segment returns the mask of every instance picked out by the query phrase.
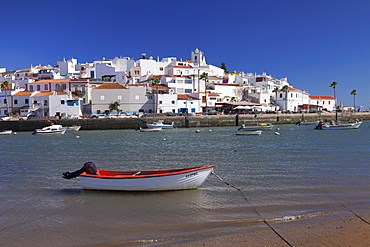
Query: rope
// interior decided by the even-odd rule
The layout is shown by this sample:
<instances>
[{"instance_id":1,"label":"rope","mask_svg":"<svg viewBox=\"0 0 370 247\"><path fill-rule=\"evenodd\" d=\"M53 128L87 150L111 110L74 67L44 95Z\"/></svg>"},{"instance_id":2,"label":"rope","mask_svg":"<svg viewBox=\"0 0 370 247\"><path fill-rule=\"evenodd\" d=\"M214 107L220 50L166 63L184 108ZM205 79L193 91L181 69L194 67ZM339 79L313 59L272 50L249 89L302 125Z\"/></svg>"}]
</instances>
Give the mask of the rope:
<instances>
[{"instance_id":1,"label":"rope","mask_svg":"<svg viewBox=\"0 0 370 247\"><path fill-rule=\"evenodd\" d=\"M241 189L228 183L213 171L212 172L213 176L214 175L223 182L230 187L239 191L247 202L253 209L257 215L261 218L266 225L280 238L289 246L292 247L292 245L282 236L264 219L262 217L256 209L253 204L250 203L248 199L244 194Z\"/></svg>"},{"instance_id":2,"label":"rope","mask_svg":"<svg viewBox=\"0 0 370 247\"><path fill-rule=\"evenodd\" d=\"M367 224L369 224L370 226L370 223L364 219L360 216L358 215L350 209L344 205L342 204L341 206L348 210L350 212L357 217Z\"/></svg>"}]
</instances>

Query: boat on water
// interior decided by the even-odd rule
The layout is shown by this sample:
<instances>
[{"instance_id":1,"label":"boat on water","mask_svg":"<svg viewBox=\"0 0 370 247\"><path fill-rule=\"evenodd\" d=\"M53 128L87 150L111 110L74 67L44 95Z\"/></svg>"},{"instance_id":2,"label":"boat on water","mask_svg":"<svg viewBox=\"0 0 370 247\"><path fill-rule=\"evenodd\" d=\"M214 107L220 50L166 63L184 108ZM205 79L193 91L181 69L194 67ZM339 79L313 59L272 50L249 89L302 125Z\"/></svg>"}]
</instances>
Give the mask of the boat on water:
<instances>
[{"instance_id":1,"label":"boat on water","mask_svg":"<svg viewBox=\"0 0 370 247\"><path fill-rule=\"evenodd\" d=\"M146 124L148 128L156 128L160 127L164 129L168 129L176 127L173 121L171 124L164 124L164 122L163 124L164 120L159 120L156 122L151 123L153 124Z\"/></svg>"},{"instance_id":2,"label":"boat on water","mask_svg":"<svg viewBox=\"0 0 370 247\"><path fill-rule=\"evenodd\" d=\"M0 130L0 135L11 135L12 134L12 130Z\"/></svg>"},{"instance_id":3,"label":"boat on water","mask_svg":"<svg viewBox=\"0 0 370 247\"><path fill-rule=\"evenodd\" d=\"M316 125L320 122L318 121L312 121L310 122L306 120L304 121L299 120L296 124L297 125Z\"/></svg>"},{"instance_id":4,"label":"boat on water","mask_svg":"<svg viewBox=\"0 0 370 247\"><path fill-rule=\"evenodd\" d=\"M202 185L214 169L214 165L210 165L199 167L184 168L180 169L136 171L122 171L98 170L93 162L86 162L81 169L71 173L67 172L63 173L63 178L68 179L74 178L79 176L81 185L83 189L100 190L136 191L161 191L182 190L195 189Z\"/></svg>"},{"instance_id":5,"label":"boat on water","mask_svg":"<svg viewBox=\"0 0 370 247\"><path fill-rule=\"evenodd\" d=\"M37 129L31 134L36 135L47 135L64 134L66 131L66 127L65 129L62 125L58 125L54 124L54 125L47 126L41 129Z\"/></svg>"},{"instance_id":6,"label":"boat on water","mask_svg":"<svg viewBox=\"0 0 370 247\"><path fill-rule=\"evenodd\" d=\"M159 132L163 131L162 127L150 128L144 128L140 127L139 131L142 132Z\"/></svg>"},{"instance_id":7,"label":"boat on water","mask_svg":"<svg viewBox=\"0 0 370 247\"><path fill-rule=\"evenodd\" d=\"M259 123L259 124L252 126L247 126L243 124L238 130L239 131L251 131L266 130L270 130L275 126L270 123Z\"/></svg>"},{"instance_id":8,"label":"boat on water","mask_svg":"<svg viewBox=\"0 0 370 247\"><path fill-rule=\"evenodd\" d=\"M238 135L260 135L262 134L262 130L253 131L249 131L241 130L240 131L236 131L235 134Z\"/></svg>"},{"instance_id":9,"label":"boat on water","mask_svg":"<svg viewBox=\"0 0 370 247\"><path fill-rule=\"evenodd\" d=\"M315 129L320 130L337 130L354 129L358 129L362 123L363 122L358 120L352 123L345 123L331 122L329 123L319 122L317 126L315 126Z\"/></svg>"},{"instance_id":10,"label":"boat on water","mask_svg":"<svg viewBox=\"0 0 370 247\"><path fill-rule=\"evenodd\" d=\"M65 127L66 131L79 131L81 127L82 126L76 125L72 125L74 126L69 126Z\"/></svg>"}]
</instances>

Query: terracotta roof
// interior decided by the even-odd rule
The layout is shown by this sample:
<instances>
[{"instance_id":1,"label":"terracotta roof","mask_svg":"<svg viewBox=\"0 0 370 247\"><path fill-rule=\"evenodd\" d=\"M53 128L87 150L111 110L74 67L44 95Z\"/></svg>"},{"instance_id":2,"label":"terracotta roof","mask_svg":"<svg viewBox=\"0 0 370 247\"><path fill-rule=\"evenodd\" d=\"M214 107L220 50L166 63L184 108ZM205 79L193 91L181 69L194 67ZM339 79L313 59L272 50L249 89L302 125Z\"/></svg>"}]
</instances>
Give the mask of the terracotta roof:
<instances>
[{"instance_id":1,"label":"terracotta roof","mask_svg":"<svg viewBox=\"0 0 370 247\"><path fill-rule=\"evenodd\" d=\"M70 79L44 79L46 80L41 80L33 82L29 82L33 84L40 83L59 83L66 82L70 82Z\"/></svg>"},{"instance_id":2,"label":"terracotta roof","mask_svg":"<svg viewBox=\"0 0 370 247\"><path fill-rule=\"evenodd\" d=\"M34 92L32 91L22 91L18 92L12 96L21 96L30 95Z\"/></svg>"},{"instance_id":3,"label":"terracotta roof","mask_svg":"<svg viewBox=\"0 0 370 247\"><path fill-rule=\"evenodd\" d=\"M41 92L36 94L35 93L34 97L47 96L49 96L53 94L52 92Z\"/></svg>"},{"instance_id":4,"label":"terracotta roof","mask_svg":"<svg viewBox=\"0 0 370 247\"><path fill-rule=\"evenodd\" d=\"M322 99L331 100L335 100L335 98L331 96L318 96L310 95L309 97L312 99Z\"/></svg>"},{"instance_id":5,"label":"terracotta roof","mask_svg":"<svg viewBox=\"0 0 370 247\"><path fill-rule=\"evenodd\" d=\"M175 65L171 67L182 68L193 68L193 67L189 65L187 66L186 66Z\"/></svg>"},{"instance_id":6,"label":"terracotta roof","mask_svg":"<svg viewBox=\"0 0 370 247\"><path fill-rule=\"evenodd\" d=\"M181 100L185 100L194 99L198 100L198 98L191 96L187 94L178 94L177 97L177 99Z\"/></svg>"},{"instance_id":7,"label":"terracotta roof","mask_svg":"<svg viewBox=\"0 0 370 247\"><path fill-rule=\"evenodd\" d=\"M154 85L150 85L148 86L154 89L169 89L169 87L165 85L161 84L157 85L152 86Z\"/></svg>"},{"instance_id":8,"label":"terracotta roof","mask_svg":"<svg viewBox=\"0 0 370 247\"><path fill-rule=\"evenodd\" d=\"M98 86L94 88L94 90L97 89L127 89L127 88L117 83L103 83L103 84Z\"/></svg>"}]
</instances>

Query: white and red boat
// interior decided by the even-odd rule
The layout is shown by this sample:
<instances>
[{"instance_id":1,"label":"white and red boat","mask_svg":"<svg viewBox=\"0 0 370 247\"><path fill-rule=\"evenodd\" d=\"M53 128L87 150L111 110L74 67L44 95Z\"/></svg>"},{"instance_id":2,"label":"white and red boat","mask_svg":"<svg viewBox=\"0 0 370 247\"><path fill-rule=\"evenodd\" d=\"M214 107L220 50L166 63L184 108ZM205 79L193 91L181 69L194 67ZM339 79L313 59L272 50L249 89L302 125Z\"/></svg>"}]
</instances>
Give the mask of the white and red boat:
<instances>
[{"instance_id":1,"label":"white and red boat","mask_svg":"<svg viewBox=\"0 0 370 247\"><path fill-rule=\"evenodd\" d=\"M159 191L182 190L195 189L202 185L213 170L215 165L210 165L199 167L184 168L180 169L139 171L121 171L97 170L93 162L86 162L81 169L71 173L69 172L63 173L63 178L68 179L74 178L80 175L80 181L81 185L84 189L101 190L137 191Z\"/></svg>"},{"instance_id":2,"label":"white and red boat","mask_svg":"<svg viewBox=\"0 0 370 247\"><path fill-rule=\"evenodd\" d=\"M12 130L0 130L0 135L11 135L12 134Z\"/></svg>"}]
</instances>

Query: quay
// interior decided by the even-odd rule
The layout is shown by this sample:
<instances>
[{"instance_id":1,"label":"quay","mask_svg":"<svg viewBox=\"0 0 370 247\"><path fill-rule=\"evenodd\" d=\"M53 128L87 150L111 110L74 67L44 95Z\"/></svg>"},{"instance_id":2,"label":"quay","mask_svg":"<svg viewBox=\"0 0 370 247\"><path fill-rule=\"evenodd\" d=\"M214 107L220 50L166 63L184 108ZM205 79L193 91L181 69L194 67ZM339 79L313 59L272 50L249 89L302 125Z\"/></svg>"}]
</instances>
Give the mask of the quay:
<instances>
[{"instance_id":1,"label":"quay","mask_svg":"<svg viewBox=\"0 0 370 247\"><path fill-rule=\"evenodd\" d=\"M141 127L145 127L147 123L151 123L162 119L166 123L174 122L177 128L190 128L213 127L238 126L243 124L248 125L255 125L259 123L271 123L275 125L288 124L294 124L300 120L314 121L321 120L326 122L335 120L336 113L321 113L321 115L314 113L297 114L272 114L220 115L183 116L168 116L157 114L150 116L145 116L138 118L114 118L92 119L88 118L84 119L55 119L48 117L41 119L17 120L0 121L0 129L9 129L15 132L30 131L50 125L51 123L58 124L65 126L80 125L82 130L104 130L127 129L138 129ZM342 112L337 114L337 121L346 121L358 119L365 120L370 120L370 112Z\"/></svg>"}]
</instances>

